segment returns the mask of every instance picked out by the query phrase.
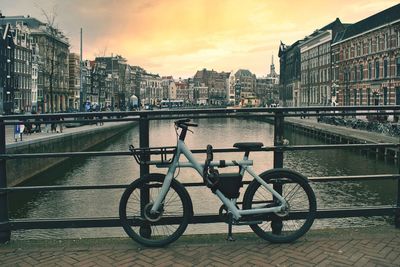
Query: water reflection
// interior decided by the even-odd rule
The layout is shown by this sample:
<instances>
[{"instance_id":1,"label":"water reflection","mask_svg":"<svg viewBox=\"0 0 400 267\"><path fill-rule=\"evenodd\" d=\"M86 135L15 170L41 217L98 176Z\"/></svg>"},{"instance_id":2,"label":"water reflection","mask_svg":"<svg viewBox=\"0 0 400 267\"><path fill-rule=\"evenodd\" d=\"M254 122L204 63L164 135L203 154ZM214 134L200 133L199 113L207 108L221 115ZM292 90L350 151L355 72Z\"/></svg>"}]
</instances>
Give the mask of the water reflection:
<instances>
[{"instance_id":1,"label":"water reflection","mask_svg":"<svg viewBox=\"0 0 400 267\"><path fill-rule=\"evenodd\" d=\"M108 190L56 191L32 193L15 193L10 196L11 218L45 218L118 216L118 207L122 189ZM28 185L45 185L128 184L138 177L139 167L132 157L100 157L73 159L62 163L31 180ZM356 152L340 150L331 150L327 151L298 151L285 153L284 167L291 168L308 176L322 176L396 173L396 167L364 156ZM263 142L265 146L273 145L273 126L267 123L252 120L229 118L196 120L200 127L194 129L194 134L188 133L187 143L192 149L205 148L207 144L211 144L216 148L232 147L235 142L254 141ZM367 182L347 182L317 183L312 185L317 194L318 208L387 204L392 205L395 201L395 185L393 181L369 181ZM96 229L29 230L13 232L13 239L42 238L59 238L67 236L71 238L113 236L126 236L120 228ZM172 121L163 120L150 122L150 146L171 146L176 144L176 136ZM216 213L221 205L218 199L206 188L188 188L189 192L192 197L195 213ZM109 140L100 146L96 146L93 150L126 151L130 143L139 147L138 127L134 127L125 133ZM333 220L317 220L315 227L336 227L346 225L374 225L387 222L383 219L358 219L348 218ZM256 171L260 172L273 167L273 160L271 151L261 153L252 153ZM294 145L321 144L321 142L286 130L285 137ZM191 225L188 232L203 233L226 231L226 224L216 225ZM181 182L201 181L201 177L190 169L181 169L178 178ZM240 159L241 153L217 154L215 159ZM157 169L152 167L151 171L165 173L166 169ZM249 227L241 227L234 231L248 231ZM195 155L199 160L204 161L204 155Z\"/></svg>"}]
</instances>

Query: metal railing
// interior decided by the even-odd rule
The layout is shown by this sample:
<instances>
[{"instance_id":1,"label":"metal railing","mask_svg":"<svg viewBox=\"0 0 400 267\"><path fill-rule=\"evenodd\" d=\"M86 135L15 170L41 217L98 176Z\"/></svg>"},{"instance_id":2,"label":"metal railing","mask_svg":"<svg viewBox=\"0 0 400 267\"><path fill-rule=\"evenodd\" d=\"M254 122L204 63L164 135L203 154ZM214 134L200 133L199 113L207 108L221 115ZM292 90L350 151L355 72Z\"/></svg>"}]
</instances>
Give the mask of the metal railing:
<instances>
[{"instance_id":1,"label":"metal railing","mask_svg":"<svg viewBox=\"0 0 400 267\"><path fill-rule=\"evenodd\" d=\"M364 107L319 107L297 108L252 108L165 110L122 112L105 112L62 114L29 115L21 116L14 115L6 116L0 116L0 243L10 241L11 231L23 229L85 228L90 227L116 227L120 226L119 218L113 217L85 218L71 218L13 219L9 218L9 211L8 194L13 192L38 191L52 191L106 189L123 189L128 185L106 184L101 185L25 186L11 187L7 186L7 179L6 162L9 160L35 158L47 158L60 157L64 158L85 157L95 157L132 156L130 151L115 151L59 152L12 154L6 152L6 138L5 129L6 125L14 125L30 119L46 121L46 123L59 123L62 117L64 123L72 122L77 123L120 121L139 121L139 129L140 147L149 147L149 120L156 120L184 118L200 118L241 117L255 117L270 118L274 124L274 145L270 147L264 147L259 150L273 152L274 157L273 164L274 168L283 168L284 151L304 150L356 149L383 148L395 148L398 162L400 143L358 144L298 145L294 146L284 144L284 126L286 117L301 117L306 113L308 117L325 116L341 116L382 115L382 110L387 115L400 116L400 106L366 106ZM313 177L309 178L313 183L339 181L382 180L392 180L397 181L397 199L395 205L390 205L369 207L354 207L323 209L318 209L316 218L332 218L370 216L394 216L395 226L400 228L400 167L398 173L379 175ZM213 223L222 221L218 214L195 214L191 223ZM217 148L213 152L243 152L235 148ZM149 165L140 165L140 175L148 174L149 170ZM201 183L184 183L185 186L205 186ZM205 150L200 149L191 151L195 153L205 153Z\"/></svg>"}]
</instances>

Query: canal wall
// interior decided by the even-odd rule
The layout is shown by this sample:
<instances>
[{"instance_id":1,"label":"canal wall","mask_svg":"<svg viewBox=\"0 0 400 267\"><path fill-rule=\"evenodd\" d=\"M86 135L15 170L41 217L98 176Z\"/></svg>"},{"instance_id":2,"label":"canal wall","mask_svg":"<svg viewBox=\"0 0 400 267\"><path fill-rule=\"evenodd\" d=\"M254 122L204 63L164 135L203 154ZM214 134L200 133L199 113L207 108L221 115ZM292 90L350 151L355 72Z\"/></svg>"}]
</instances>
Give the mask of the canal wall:
<instances>
[{"instance_id":1,"label":"canal wall","mask_svg":"<svg viewBox=\"0 0 400 267\"><path fill-rule=\"evenodd\" d=\"M75 152L88 150L92 147L105 141L108 139L125 131L137 124L137 122L110 122L100 126L86 126L74 128L67 128L63 133L59 133L49 136L41 137L38 133L38 138L32 140L6 145L6 154L13 154L40 153L69 152ZM19 184L57 164L68 158L24 158L22 159L15 159L7 160L6 166L7 178L7 186L13 186Z\"/></svg>"}]
</instances>

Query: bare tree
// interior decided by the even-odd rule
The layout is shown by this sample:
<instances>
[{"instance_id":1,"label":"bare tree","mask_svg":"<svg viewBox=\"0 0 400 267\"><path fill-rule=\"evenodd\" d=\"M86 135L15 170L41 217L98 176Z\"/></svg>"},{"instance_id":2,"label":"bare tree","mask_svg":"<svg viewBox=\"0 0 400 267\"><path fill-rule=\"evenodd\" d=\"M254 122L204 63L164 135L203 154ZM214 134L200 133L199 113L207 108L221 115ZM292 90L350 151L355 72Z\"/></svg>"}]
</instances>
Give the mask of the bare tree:
<instances>
[{"instance_id":1,"label":"bare tree","mask_svg":"<svg viewBox=\"0 0 400 267\"><path fill-rule=\"evenodd\" d=\"M60 43L62 43L62 39L65 38L59 29L56 23L56 12L54 7L52 12L48 12L41 8L42 15L43 15L46 21L45 22L44 29L45 33L40 41L40 45L42 46L43 56L43 61L41 65L41 70L44 76L44 80L48 84L50 99L50 112L52 113L56 110L54 106L54 90L56 86L60 87L60 84L66 82L63 79L63 71L60 71L60 67L68 57L68 51L64 51L60 47ZM68 44L65 46L68 48Z\"/></svg>"}]
</instances>

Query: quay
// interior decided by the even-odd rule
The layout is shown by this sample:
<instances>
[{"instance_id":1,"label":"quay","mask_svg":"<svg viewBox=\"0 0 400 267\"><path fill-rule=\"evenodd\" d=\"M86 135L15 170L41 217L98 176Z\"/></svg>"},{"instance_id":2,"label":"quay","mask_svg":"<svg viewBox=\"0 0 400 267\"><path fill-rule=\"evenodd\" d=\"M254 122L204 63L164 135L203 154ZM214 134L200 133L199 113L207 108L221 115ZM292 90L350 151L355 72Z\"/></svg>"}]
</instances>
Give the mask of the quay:
<instances>
[{"instance_id":1,"label":"quay","mask_svg":"<svg viewBox=\"0 0 400 267\"><path fill-rule=\"evenodd\" d=\"M141 247L131 240L126 238L79 239L10 241L9 243L0 245L0 266L7 266L364 266L400 266L400 231L392 226L385 227L317 230L312 230L303 237L295 242L288 244L272 244L257 238L254 233L236 234L236 241L232 242L225 241L226 236L222 234L182 236L178 241L164 248L149 248Z\"/></svg>"},{"instance_id":2,"label":"quay","mask_svg":"<svg viewBox=\"0 0 400 267\"><path fill-rule=\"evenodd\" d=\"M363 130L348 128L350 127L332 125L320 122L318 122L316 117L313 117L301 119L298 117L289 117L285 119L285 124L292 130L322 141L329 144L367 144L390 143L399 144L400 138L379 133ZM385 160L398 161L400 154L399 148L375 148L377 149L367 151L369 153L373 153L377 156L382 156ZM261 120L273 123L273 119L269 118L264 118Z\"/></svg>"},{"instance_id":3,"label":"quay","mask_svg":"<svg viewBox=\"0 0 400 267\"><path fill-rule=\"evenodd\" d=\"M15 141L12 126L6 128L6 152L12 154L59 152L84 151L132 127L138 122L107 122L102 125L97 126L96 124L85 125L77 127L69 128L64 127L63 131L55 133L48 132L44 132L28 134L23 135L22 140ZM57 164L67 158L58 158L34 159L17 159L7 161L7 185L13 186L25 181L37 174Z\"/></svg>"}]
</instances>

